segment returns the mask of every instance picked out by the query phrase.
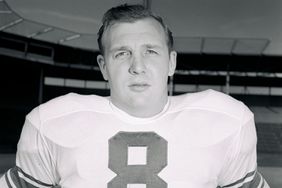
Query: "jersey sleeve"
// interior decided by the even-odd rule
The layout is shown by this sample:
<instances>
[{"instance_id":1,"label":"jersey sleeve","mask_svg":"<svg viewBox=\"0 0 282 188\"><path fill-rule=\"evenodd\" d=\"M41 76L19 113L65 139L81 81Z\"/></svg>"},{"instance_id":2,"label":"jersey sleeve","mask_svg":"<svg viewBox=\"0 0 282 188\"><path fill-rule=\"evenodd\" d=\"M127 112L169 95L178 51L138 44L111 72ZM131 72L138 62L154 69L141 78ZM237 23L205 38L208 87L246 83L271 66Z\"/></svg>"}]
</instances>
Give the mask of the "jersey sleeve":
<instances>
[{"instance_id":1,"label":"jersey sleeve","mask_svg":"<svg viewBox=\"0 0 282 188\"><path fill-rule=\"evenodd\" d=\"M17 146L16 162L16 166L10 169L1 177L0 182L0 187L19 188L56 187L56 177L55 168L52 157L43 137L40 133L40 125L34 125L41 122L36 118L33 111L33 120L27 117L24 124L21 135L20 139Z\"/></svg>"},{"instance_id":2,"label":"jersey sleeve","mask_svg":"<svg viewBox=\"0 0 282 188\"><path fill-rule=\"evenodd\" d=\"M249 188L269 188L269 186L265 180L262 176L257 170L257 150L256 152L257 138L253 113L245 106L245 110L241 124L240 130L234 136L232 143L230 146L225 159L225 163L219 177L219 188L236 188L240 187Z\"/></svg>"}]
</instances>

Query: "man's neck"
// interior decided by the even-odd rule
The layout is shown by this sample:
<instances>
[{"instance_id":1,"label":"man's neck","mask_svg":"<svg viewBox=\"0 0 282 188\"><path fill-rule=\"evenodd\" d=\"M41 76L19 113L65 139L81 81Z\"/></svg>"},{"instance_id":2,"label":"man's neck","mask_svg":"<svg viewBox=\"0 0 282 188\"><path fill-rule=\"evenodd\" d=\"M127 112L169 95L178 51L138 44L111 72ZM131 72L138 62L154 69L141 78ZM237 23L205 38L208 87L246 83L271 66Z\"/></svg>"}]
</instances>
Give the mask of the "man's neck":
<instances>
[{"instance_id":1,"label":"man's neck","mask_svg":"<svg viewBox=\"0 0 282 188\"><path fill-rule=\"evenodd\" d=\"M130 115L135 117L142 118L147 118L152 117L162 112L166 105L168 101L168 97L167 97L163 100L153 104L151 103L147 103L143 105L129 105L126 106L119 103L114 100L111 100L111 101L116 107Z\"/></svg>"}]
</instances>

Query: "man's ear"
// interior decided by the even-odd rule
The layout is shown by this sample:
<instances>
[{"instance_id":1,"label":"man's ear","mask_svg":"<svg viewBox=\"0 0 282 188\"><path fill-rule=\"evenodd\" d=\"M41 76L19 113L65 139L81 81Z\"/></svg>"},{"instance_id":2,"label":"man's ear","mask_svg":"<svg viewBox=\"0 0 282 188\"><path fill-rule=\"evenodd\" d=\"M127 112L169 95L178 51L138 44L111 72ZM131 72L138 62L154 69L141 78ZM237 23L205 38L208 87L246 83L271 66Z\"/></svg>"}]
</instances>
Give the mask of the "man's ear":
<instances>
[{"instance_id":1,"label":"man's ear","mask_svg":"<svg viewBox=\"0 0 282 188\"><path fill-rule=\"evenodd\" d=\"M168 76L173 76L176 68L177 60L177 52L175 51L171 51L170 54L169 67Z\"/></svg>"},{"instance_id":2,"label":"man's ear","mask_svg":"<svg viewBox=\"0 0 282 188\"><path fill-rule=\"evenodd\" d=\"M104 79L107 81L108 79L108 75L107 73L105 60L103 55L99 54L97 57L97 60L99 67Z\"/></svg>"}]
</instances>

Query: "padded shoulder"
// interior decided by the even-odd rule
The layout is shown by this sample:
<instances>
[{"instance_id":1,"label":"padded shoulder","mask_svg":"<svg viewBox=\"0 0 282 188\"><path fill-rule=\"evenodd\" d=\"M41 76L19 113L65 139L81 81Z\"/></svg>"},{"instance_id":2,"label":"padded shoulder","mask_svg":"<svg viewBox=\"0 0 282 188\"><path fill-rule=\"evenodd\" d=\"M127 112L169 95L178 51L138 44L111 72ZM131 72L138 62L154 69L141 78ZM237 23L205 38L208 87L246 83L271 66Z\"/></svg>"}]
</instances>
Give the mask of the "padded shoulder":
<instances>
[{"instance_id":1,"label":"padded shoulder","mask_svg":"<svg viewBox=\"0 0 282 188\"><path fill-rule=\"evenodd\" d=\"M58 117L66 115L72 113L82 111L92 111L104 113L108 113L110 110L109 101L107 97L103 97L95 95L82 95L74 93L70 93L65 95L57 97L40 105L31 111L27 116L27 117L33 124L37 124L40 123L35 121L40 121L42 122Z\"/></svg>"},{"instance_id":2,"label":"padded shoulder","mask_svg":"<svg viewBox=\"0 0 282 188\"><path fill-rule=\"evenodd\" d=\"M200 92L184 94L182 95L176 96L171 99L173 107L173 110L179 110L187 108L196 108L225 114L233 117L234 118L239 119L243 118L244 113L246 112L252 114L246 106L240 101L239 101L232 97L221 92L216 91L211 89Z\"/></svg>"}]
</instances>

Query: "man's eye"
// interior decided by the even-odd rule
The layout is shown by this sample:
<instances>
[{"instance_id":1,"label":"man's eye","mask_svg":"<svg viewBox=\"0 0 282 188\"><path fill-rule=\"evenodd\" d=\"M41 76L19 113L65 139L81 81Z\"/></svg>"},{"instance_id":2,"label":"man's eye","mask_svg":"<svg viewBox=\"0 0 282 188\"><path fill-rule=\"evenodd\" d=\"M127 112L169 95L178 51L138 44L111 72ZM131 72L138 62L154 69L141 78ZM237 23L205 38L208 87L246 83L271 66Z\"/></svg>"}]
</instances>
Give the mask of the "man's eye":
<instances>
[{"instance_id":1,"label":"man's eye","mask_svg":"<svg viewBox=\"0 0 282 188\"><path fill-rule=\"evenodd\" d=\"M129 52L125 51L120 51L122 52L118 52L113 56L116 58L124 58L129 56L131 54Z\"/></svg>"},{"instance_id":2,"label":"man's eye","mask_svg":"<svg viewBox=\"0 0 282 188\"><path fill-rule=\"evenodd\" d=\"M146 54L158 54L158 52L154 50L150 49L148 49L147 51L146 49Z\"/></svg>"}]
</instances>

